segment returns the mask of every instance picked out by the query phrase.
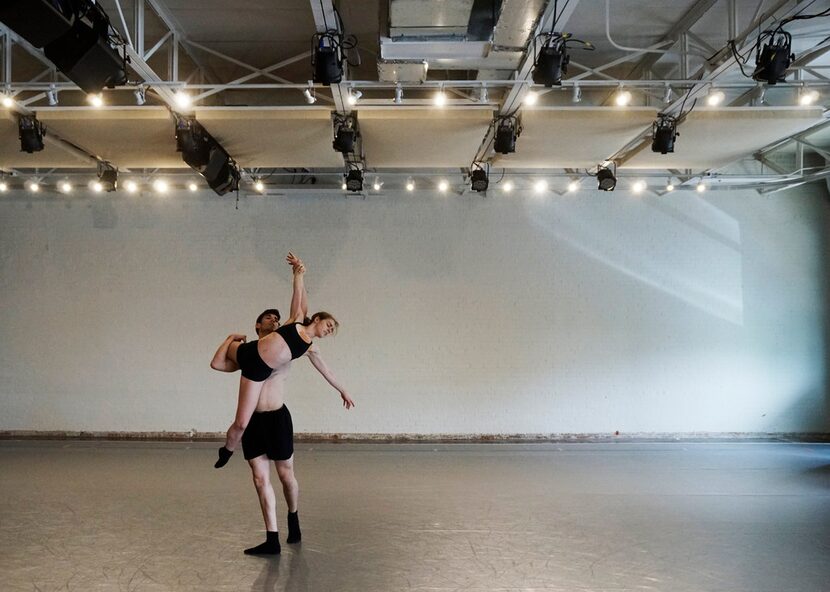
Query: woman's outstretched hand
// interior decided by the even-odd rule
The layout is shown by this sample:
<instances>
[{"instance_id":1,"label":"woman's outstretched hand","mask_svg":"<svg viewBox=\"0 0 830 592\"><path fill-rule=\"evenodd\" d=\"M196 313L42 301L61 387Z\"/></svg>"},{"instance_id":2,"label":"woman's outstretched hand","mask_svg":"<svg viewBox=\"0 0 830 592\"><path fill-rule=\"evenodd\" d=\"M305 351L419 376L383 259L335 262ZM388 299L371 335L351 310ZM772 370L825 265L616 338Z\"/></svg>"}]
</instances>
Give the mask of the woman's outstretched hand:
<instances>
[{"instance_id":1,"label":"woman's outstretched hand","mask_svg":"<svg viewBox=\"0 0 830 592\"><path fill-rule=\"evenodd\" d=\"M305 267L301 259L299 258L291 252L289 252L286 258L286 260L292 267L295 274L305 272Z\"/></svg>"},{"instance_id":2,"label":"woman's outstretched hand","mask_svg":"<svg viewBox=\"0 0 830 592\"><path fill-rule=\"evenodd\" d=\"M341 391L341 399L343 400L343 404L344 406L347 410L355 406L355 403L345 391Z\"/></svg>"}]
</instances>

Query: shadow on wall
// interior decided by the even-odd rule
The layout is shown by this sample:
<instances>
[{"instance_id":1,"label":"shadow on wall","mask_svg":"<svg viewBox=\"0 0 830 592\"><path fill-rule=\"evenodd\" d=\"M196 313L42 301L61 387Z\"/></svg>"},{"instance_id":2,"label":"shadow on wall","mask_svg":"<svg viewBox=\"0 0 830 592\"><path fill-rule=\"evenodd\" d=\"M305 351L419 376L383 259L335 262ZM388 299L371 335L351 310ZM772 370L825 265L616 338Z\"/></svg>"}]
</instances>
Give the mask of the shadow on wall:
<instances>
[{"instance_id":1,"label":"shadow on wall","mask_svg":"<svg viewBox=\"0 0 830 592\"><path fill-rule=\"evenodd\" d=\"M724 211L694 194L680 193L660 197L622 198L618 195L576 200L566 199L551 200L545 209L531 219L551 235L596 260L621 273L672 296L713 316L738 325L743 324L742 277L742 242L740 224ZM606 202L597 208L598 199Z\"/></svg>"}]
</instances>

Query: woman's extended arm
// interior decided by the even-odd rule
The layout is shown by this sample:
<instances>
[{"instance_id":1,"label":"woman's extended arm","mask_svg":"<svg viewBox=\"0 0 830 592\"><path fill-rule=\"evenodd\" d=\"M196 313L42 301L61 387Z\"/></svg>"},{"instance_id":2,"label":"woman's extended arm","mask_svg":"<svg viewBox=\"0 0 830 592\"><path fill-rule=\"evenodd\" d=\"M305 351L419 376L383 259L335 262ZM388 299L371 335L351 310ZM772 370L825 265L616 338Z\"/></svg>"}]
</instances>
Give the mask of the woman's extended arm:
<instances>
[{"instance_id":1,"label":"woman's extended arm","mask_svg":"<svg viewBox=\"0 0 830 592\"><path fill-rule=\"evenodd\" d=\"M303 322L307 313L307 296L304 281L305 268L301 260L290 252L286 258L293 268L293 287L291 305L289 314L289 318L285 323L294 322Z\"/></svg>"},{"instance_id":2,"label":"woman's extended arm","mask_svg":"<svg viewBox=\"0 0 830 592\"><path fill-rule=\"evenodd\" d=\"M348 409L356 405L342 386L338 382L329 368L320 355L315 346L308 350L307 355L312 364L315 368L326 380L330 385L340 392L344 407Z\"/></svg>"},{"instance_id":3,"label":"woman's extended arm","mask_svg":"<svg viewBox=\"0 0 830 592\"><path fill-rule=\"evenodd\" d=\"M246 341L246 335L236 334L231 334L222 343L217 350L210 364L211 368L218 371L227 372L234 372L239 369L237 364L228 358L228 350L231 344L236 341Z\"/></svg>"}]
</instances>

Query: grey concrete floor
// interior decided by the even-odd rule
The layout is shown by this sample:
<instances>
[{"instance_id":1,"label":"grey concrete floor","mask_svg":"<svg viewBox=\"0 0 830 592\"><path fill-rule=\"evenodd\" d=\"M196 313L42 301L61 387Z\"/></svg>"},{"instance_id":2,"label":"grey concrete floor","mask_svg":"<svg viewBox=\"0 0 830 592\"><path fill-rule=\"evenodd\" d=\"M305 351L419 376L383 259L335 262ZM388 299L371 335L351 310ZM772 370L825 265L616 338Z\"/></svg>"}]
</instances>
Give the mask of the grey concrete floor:
<instances>
[{"instance_id":1,"label":"grey concrete floor","mask_svg":"<svg viewBox=\"0 0 830 592\"><path fill-rule=\"evenodd\" d=\"M302 544L283 547L282 556L266 559L242 555L242 549L263 540L262 521L246 464L238 453L224 470L213 470L214 444L0 441L0 591L264 591L283 590L384 592L401 590L442 591L701 591L806 592L830 590L830 445L777 443L457 444L300 444L296 449L296 470L301 489ZM278 489L281 538L284 544L285 506Z\"/></svg>"}]
</instances>

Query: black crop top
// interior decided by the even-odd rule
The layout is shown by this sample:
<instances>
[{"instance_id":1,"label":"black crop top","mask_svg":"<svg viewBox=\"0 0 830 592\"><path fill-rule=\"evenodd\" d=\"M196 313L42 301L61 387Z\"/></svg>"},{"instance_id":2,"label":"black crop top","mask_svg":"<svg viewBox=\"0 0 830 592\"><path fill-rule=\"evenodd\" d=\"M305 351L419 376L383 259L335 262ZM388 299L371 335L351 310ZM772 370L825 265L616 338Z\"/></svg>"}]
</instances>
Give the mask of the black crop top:
<instances>
[{"instance_id":1,"label":"black crop top","mask_svg":"<svg viewBox=\"0 0 830 592\"><path fill-rule=\"evenodd\" d=\"M305 341L298 333L297 326L301 323L294 323L280 326L276 331L286 342L291 352L292 360L300 357L307 351L311 344Z\"/></svg>"}]
</instances>

